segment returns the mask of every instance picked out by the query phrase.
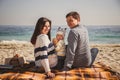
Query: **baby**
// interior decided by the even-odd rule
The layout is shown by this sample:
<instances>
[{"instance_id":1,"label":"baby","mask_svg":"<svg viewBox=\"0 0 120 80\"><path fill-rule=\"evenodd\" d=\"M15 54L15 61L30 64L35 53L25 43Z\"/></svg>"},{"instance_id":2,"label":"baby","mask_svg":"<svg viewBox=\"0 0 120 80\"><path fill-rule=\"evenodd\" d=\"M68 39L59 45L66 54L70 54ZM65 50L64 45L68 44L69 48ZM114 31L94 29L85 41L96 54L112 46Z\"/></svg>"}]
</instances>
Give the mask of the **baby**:
<instances>
[{"instance_id":1,"label":"baby","mask_svg":"<svg viewBox=\"0 0 120 80\"><path fill-rule=\"evenodd\" d=\"M59 27L57 31L56 36L57 37L53 38L53 43L55 47L56 52L58 57L58 60L57 69L62 69L63 65L64 65L65 53L66 52L65 48L66 48L64 40L65 35L66 31L66 28L63 28Z\"/></svg>"}]
</instances>

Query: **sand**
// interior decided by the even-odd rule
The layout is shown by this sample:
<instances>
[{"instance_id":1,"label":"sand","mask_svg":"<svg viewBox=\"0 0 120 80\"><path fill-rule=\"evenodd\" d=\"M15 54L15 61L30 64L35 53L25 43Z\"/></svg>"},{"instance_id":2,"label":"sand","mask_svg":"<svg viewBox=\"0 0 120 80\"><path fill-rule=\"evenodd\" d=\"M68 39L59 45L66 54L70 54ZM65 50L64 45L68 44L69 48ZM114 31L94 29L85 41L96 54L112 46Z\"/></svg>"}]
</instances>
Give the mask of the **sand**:
<instances>
[{"instance_id":1,"label":"sand","mask_svg":"<svg viewBox=\"0 0 120 80\"><path fill-rule=\"evenodd\" d=\"M27 42L23 41L25 42L21 41L23 42L19 41L4 41L0 42L0 64L4 64L5 60L5 58L13 57L16 53L19 54L21 55L19 56L24 56L26 60L34 60L34 48L30 42ZM91 48L94 47L98 48L99 49L99 53L94 63L100 62L106 65L111 67L113 71L115 71L119 73L120 73L120 44L90 44Z\"/></svg>"}]
</instances>

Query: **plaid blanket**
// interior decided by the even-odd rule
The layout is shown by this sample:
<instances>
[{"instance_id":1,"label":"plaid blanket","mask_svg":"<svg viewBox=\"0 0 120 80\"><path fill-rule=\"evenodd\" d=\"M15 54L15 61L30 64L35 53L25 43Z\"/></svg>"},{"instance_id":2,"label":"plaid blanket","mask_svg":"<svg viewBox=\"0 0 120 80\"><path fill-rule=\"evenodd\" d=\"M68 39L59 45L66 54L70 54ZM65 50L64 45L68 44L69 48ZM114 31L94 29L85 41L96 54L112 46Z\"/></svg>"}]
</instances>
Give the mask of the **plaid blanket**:
<instances>
[{"instance_id":1,"label":"plaid blanket","mask_svg":"<svg viewBox=\"0 0 120 80\"><path fill-rule=\"evenodd\" d=\"M53 78L52 79L47 77L44 73L30 72L31 71L27 72L25 71L23 72L17 71L19 72L9 72L1 74L0 75L0 80L119 80L119 78L115 75L112 74L108 69L108 68L106 69L105 67L98 65L96 66L94 66L90 68L81 68L73 69L69 71L63 71L61 72L57 70L52 71L54 72L56 76Z\"/></svg>"}]
</instances>

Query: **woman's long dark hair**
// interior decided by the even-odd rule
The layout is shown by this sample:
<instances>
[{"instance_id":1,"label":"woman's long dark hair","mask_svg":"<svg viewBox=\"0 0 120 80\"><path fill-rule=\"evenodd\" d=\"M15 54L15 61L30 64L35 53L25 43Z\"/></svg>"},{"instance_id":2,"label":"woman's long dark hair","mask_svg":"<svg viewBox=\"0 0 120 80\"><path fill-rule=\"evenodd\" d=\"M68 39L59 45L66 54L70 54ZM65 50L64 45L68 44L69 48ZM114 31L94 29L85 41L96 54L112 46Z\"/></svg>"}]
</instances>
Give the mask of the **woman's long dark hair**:
<instances>
[{"instance_id":1,"label":"woman's long dark hair","mask_svg":"<svg viewBox=\"0 0 120 80\"><path fill-rule=\"evenodd\" d=\"M44 17L42 17L39 19L38 20L36 24L36 28L35 26L34 32L31 38L31 42L34 46L35 45L37 37L37 36L41 34L40 32L41 32L46 22L49 22L50 24L50 30L47 35L48 35L48 36L51 41L51 32L50 34L51 28L51 20L48 19Z\"/></svg>"}]
</instances>

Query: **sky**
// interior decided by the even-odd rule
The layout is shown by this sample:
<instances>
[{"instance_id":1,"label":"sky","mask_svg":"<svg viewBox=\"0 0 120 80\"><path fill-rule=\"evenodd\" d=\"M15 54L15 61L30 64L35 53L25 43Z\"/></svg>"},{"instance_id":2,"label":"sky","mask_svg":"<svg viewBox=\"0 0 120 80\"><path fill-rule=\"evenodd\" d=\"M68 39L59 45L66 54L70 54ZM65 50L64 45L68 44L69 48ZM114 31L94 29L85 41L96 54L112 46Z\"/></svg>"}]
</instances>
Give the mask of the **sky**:
<instances>
[{"instance_id":1,"label":"sky","mask_svg":"<svg viewBox=\"0 0 120 80\"><path fill-rule=\"evenodd\" d=\"M66 17L65 19L66 14L72 11L77 11L80 15L81 19L81 23L87 25L120 25L120 0L0 0L0 25L35 25L37 21L40 17L45 17L49 18L52 22L52 25L66 25Z\"/></svg>"}]
</instances>

